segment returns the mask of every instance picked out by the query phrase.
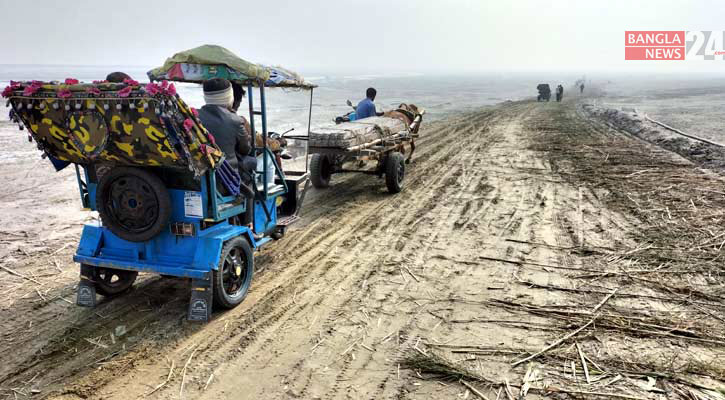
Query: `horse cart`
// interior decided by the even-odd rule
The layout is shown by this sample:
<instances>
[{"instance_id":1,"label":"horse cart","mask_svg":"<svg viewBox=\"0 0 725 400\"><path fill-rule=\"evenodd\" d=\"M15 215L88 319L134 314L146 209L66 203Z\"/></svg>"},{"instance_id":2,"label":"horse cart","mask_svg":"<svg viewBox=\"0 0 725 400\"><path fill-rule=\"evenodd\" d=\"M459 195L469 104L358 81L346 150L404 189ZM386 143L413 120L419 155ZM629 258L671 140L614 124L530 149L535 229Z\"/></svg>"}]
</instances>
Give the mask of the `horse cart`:
<instances>
[{"instance_id":1,"label":"horse cart","mask_svg":"<svg viewBox=\"0 0 725 400\"><path fill-rule=\"evenodd\" d=\"M95 306L97 295L112 296L128 292L140 271L191 279L191 298L187 314L190 320L208 321L213 307L231 308L242 302L249 289L254 271L254 251L284 233L285 227L296 220L308 181L308 171L282 171L266 145L268 135L265 89L272 87L292 87L312 91L313 86L286 70L273 69L248 62L217 46L202 46L173 56L161 67L148 72L152 83L143 84L130 80L120 83L96 82L89 84L70 79L63 82L13 82L3 93L11 108L11 120L27 129L40 150L59 168L74 164L83 208L99 212L100 222L85 225L74 259L80 266L77 305ZM250 124L254 132L255 121L260 121L263 146L254 148L251 155L259 160L257 169L251 172L252 199L239 193L241 175L229 166L210 132L201 123L196 112L179 97L172 81L199 82L215 77L225 78L247 87ZM255 91L259 96L258 109L253 100Z\"/></svg>"},{"instance_id":2,"label":"horse cart","mask_svg":"<svg viewBox=\"0 0 725 400\"><path fill-rule=\"evenodd\" d=\"M538 96L537 97L537 101L550 101L551 94L551 90L549 84L545 84L544 83L537 85Z\"/></svg>"},{"instance_id":3,"label":"horse cart","mask_svg":"<svg viewBox=\"0 0 725 400\"><path fill-rule=\"evenodd\" d=\"M311 182L315 188L328 188L334 174L355 172L384 177L388 191L395 194L402 190L406 164L410 163L415 147L415 139L419 136L418 132L425 110L420 110L414 105L401 104L396 110L384 113L384 115L339 123L335 125L316 128L310 131L308 137L308 148L311 155L309 168ZM404 155L408 147L410 151L407 158Z\"/></svg>"}]
</instances>

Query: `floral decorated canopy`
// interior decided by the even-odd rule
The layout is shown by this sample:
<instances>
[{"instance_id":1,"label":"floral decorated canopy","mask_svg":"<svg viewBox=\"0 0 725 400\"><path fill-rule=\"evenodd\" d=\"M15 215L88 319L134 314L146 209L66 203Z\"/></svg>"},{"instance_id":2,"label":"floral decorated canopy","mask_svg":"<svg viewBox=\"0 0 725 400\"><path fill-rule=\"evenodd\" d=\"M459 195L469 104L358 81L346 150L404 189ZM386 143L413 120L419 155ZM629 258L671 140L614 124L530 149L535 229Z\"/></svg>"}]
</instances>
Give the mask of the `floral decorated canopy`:
<instances>
[{"instance_id":1,"label":"floral decorated canopy","mask_svg":"<svg viewBox=\"0 0 725 400\"><path fill-rule=\"evenodd\" d=\"M213 78L224 78L244 85L251 84L258 86L263 82L265 87L281 87L311 89L317 86L305 81L303 77L298 74L278 66L272 67L262 65L243 60L230 51L223 47L215 45L204 45L195 48L177 53L167 59L163 66L153 69L147 73L150 81L174 81L200 83Z\"/></svg>"},{"instance_id":2,"label":"floral decorated canopy","mask_svg":"<svg viewBox=\"0 0 725 400\"><path fill-rule=\"evenodd\" d=\"M84 83L69 77L63 82L43 82L39 81L11 82L1 93L10 106L9 119L28 131L31 139L36 141L39 149L59 162L85 165L98 162L108 164L141 167L164 167L190 170L198 178L208 169L217 167L223 158L223 154L217 145L214 138L201 124L196 110L186 104L177 94L173 83L167 82L142 84L131 79L126 79L121 83L102 81Z\"/></svg>"}]
</instances>

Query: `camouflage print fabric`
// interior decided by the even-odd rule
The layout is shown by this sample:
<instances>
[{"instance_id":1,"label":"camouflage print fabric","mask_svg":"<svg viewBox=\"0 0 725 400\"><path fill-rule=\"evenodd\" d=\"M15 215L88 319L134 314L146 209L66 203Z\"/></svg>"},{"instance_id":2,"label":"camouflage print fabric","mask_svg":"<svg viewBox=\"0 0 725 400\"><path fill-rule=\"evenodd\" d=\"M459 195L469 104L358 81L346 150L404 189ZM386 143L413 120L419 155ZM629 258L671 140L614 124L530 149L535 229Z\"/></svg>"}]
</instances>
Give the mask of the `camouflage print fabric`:
<instances>
[{"instance_id":1,"label":"camouflage print fabric","mask_svg":"<svg viewBox=\"0 0 725 400\"><path fill-rule=\"evenodd\" d=\"M20 87L9 97L13 111L29 130L41 149L60 160L81 164L97 162L131 166L157 166L187 168L200 174L220 161L222 154L190 108L175 94L148 94L139 86L133 86L127 97L119 97L119 90L127 85L100 84L96 85L46 85L31 95L24 96ZM62 90L76 89L63 94Z\"/></svg>"}]
</instances>

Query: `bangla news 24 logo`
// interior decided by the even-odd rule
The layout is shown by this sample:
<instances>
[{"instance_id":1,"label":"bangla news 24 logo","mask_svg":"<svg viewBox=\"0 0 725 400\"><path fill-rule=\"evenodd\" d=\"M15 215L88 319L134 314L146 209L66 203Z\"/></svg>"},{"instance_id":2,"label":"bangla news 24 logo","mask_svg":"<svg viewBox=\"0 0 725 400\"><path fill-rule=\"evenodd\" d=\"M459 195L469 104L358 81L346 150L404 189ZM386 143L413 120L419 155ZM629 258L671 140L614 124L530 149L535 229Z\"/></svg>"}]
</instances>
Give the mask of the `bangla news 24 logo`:
<instances>
[{"instance_id":1,"label":"bangla news 24 logo","mask_svg":"<svg viewBox=\"0 0 725 400\"><path fill-rule=\"evenodd\" d=\"M725 60L725 31L625 31L625 60Z\"/></svg>"}]
</instances>

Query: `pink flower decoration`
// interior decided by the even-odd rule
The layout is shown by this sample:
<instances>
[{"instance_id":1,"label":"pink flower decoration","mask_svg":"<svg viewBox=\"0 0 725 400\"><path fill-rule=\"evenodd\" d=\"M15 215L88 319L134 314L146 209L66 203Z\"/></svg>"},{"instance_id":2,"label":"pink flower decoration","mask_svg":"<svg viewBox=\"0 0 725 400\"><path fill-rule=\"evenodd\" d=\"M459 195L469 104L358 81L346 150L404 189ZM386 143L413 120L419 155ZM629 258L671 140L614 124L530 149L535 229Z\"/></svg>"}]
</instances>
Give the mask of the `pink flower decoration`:
<instances>
[{"instance_id":1,"label":"pink flower decoration","mask_svg":"<svg viewBox=\"0 0 725 400\"><path fill-rule=\"evenodd\" d=\"M168 88L169 82L167 80L163 80L161 84L161 86L164 90Z\"/></svg>"},{"instance_id":2,"label":"pink flower decoration","mask_svg":"<svg viewBox=\"0 0 725 400\"><path fill-rule=\"evenodd\" d=\"M130 96L132 90L131 86L127 86L119 91L118 94L119 97L129 97L129 94Z\"/></svg>"},{"instance_id":3,"label":"pink flower decoration","mask_svg":"<svg viewBox=\"0 0 725 400\"><path fill-rule=\"evenodd\" d=\"M147 93L152 96L159 94L161 90L160 89L158 85L154 83L150 83L144 86L144 88Z\"/></svg>"},{"instance_id":4,"label":"pink flower decoration","mask_svg":"<svg viewBox=\"0 0 725 400\"><path fill-rule=\"evenodd\" d=\"M59 91L58 92L57 94L59 98L64 98L64 99L68 98L72 96L72 92L68 89L63 89Z\"/></svg>"},{"instance_id":5,"label":"pink flower decoration","mask_svg":"<svg viewBox=\"0 0 725 400\"><path fill-rule=\"evenodd\" d=\"M90 94L95 95L97 96L101 94L101 90L95 87L91 87L87 89L86 92Z\"/></svg>"},{"instance_id":6,"label":"pink flower decoration","mask_svg":"<svg viewBox=\"0 0 725 400\"><path fill-rule=\"evenodd\" d=\"M197 109L193 107L190 108L193 115L198 118L199 114Z\"/></svg>"},{"instance_id":7,"label":"pink flower decoration","mask_svg":"<svg viewBox=\"0 0 725 400\"><path fill-rule=\"evenodd\" d=\"M65 80L65 84L68 85L74 85L79 83L80 82L76 79L72 78L66 78Z\"/></svg>"},{"instance_id":8,"label":"pink flower decoration","mask_svg":"<svg viewBox=\"0 0 725 400\"><path fill-rule=\"evenodd\" d=\"M2 93L2 97L10 97L10 96L14 90L18 90L21 86L20 82L13 81L11 80L9 85L5 87Z\"/></svg>"},{"instance_id":9,"label":"pink flower decoration","mask_svg":"<svg viewBox=\"0 0 725 400\"><path fill-rule=\"evenodd\" d=\"M139 82L132 79L125 78L123 82L124 83L131 86L138 86L139 84Z\"/></svg>"},{"instance_id":10,"label":"pink flower decoration","mask_svg":"<svg viewBox=\"0 0 725 400\"><path fill-rule=\"evenodd\" d=\"M194 126L194 122L191 119L187 118L184 122L183 124L184 128L186 131L190 131L193 126Z\"/></svg>"},{"instance_id":11,"label":"pink flower decoration","mask_svg":"<svg viewBox=\"0 0 725 400\"><path fill-rule=\"evenodd\" d=\"M167 89L166 92L168 95L175 96L176 94L176 90L174 84L170 84Z\"/></svg>"},{"instance_id":12,"label":"pink flower decoration","mask_svg":"<svg viewBox=\"0 0 725 400\"><path fill-rule=\"evenodd\" d=\"M209 132L208 135L208 137L210 141L212 144L216 145L215 137Z\"/></svg>"},{"instance_id":13,"label":"pink flower decoration","mask_svg":"<svg viewBox=\"0 0 725 400\"><path fill-rule=\"evenodd\" d=\"M24 90L23 91L23 96L30 96L37 92L41 87L42 83L38 81L33 81L30 85L26 86Z\"/></svg>"},{"instance_id":14,"label":"pink flower decoration","mask_svg":"<svg viewBox=\"0 0 725 400\"><path fill-rule=\"evenodd\" d=\"M2 93L2 97L6 98L12 95L14 88L12 85L9 85L5 87Z\"/></svg>"}]
</instances>

